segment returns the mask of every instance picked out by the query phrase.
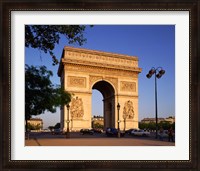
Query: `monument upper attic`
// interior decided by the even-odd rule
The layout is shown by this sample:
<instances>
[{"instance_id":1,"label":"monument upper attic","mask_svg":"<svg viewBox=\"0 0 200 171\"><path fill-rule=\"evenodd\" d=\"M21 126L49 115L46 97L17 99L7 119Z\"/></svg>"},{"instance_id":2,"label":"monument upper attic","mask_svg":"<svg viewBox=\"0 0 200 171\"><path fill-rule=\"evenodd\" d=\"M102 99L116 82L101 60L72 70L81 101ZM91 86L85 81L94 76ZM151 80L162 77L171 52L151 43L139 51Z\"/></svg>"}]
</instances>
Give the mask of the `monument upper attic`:
<instances>
[{"instance_id":1,"label":"monument upper attic","mask_svg":"<svg viewBox=\"0 0 200 171\"><path fill-rule=\"evenodd\" d=\"M87 65L101 67L107 68L120 69L128 71L133 71L139 73L141 72L141 68L138 68L138 57L136 56L132 56L121 54L106 52L94 50L87 49L81 48L77 48L66 46L65 46L62 53L61 60L59 66L58 72L58 76L61 77L62 72L64 64L67 63L74 64Z\"/></svg>"}]
</instances>

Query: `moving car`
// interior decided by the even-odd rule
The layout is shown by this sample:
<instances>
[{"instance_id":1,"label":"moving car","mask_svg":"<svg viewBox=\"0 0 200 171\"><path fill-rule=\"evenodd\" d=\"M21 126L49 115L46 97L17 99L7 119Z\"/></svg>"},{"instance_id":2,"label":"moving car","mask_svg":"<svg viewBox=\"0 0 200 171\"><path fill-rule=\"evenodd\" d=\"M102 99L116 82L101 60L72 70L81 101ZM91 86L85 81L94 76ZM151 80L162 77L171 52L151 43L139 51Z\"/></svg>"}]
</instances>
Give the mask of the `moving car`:
<instances>
[{"instance_id":1,"label":"moving car","mask_svg":"<svg viewBox=\"0 0 200 171\"><path fill-rule=\"evenodd\" d=\"M118 135L118 130L115 128L107 128L106 131L106 135L109 136L113 136L117 137ZM126 132L120 131L120 137L124 137L125 133Z\"/></svg>"},{"instance_id":2,"label":"moving car","mask_svg":"<svg viewBox=\"0 0 200 171\"><path fill-rule=\"evenodd\" d=\"M95 132L91 129L81 129L80 132L82 135L86 134L93 135L94 133Z\"/></svg>"},{"instance_id":3,"label":"moving car","mask_svg":"<svg viewBox=\"0 0 200 171\"><path fill-rule=\"evenodd\" d=\"M150 134L151 133L145 130L141 130L143 129L139 130L133 130L131 133L131 135L136 136L149 136Z\"/></svg>"}]
</instances>

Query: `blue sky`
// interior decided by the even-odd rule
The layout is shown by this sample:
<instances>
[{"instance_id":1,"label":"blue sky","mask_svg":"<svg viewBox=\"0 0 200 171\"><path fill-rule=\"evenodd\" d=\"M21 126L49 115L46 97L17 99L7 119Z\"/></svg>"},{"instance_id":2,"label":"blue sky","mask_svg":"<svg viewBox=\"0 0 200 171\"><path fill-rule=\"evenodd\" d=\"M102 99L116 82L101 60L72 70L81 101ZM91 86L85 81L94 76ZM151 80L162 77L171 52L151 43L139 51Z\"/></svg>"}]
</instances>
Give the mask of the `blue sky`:
<instances>
[{"instance_id":1,"label":"blue sky","mask_svg":"<svg viewBox=\"0 0 200 171\"><path fill-rule=\"evenodd\" d=\"M162 117L175 116L175 25L95 25L93 28L87 27L84 34L85 38L87 38L87 42L80 48L86 48L90 49L123 54L134 56L138 56L139 62L139 67L143 69L139 76L139 121L145 117L155 117L155 82L154 77L147 79L146 75L152 67L161 67L166 71L162 78L157 80L158 98L158 117ZM60 84L57 74L58 65L52 67L52 62L50 57L44 53L36 49L29 48L25 48L25 52L26 64L33 65L46 65L48 69L53 71L54 75L51 80L55 84ZM103 115L102 94L94 89L92 97L92 113L95 115ZM59 108L55 114L47 113L37 116L43 119L44 127L47 127L61 121ZM55 47L54 52L56 56L60 59L64 46L69 45L65 38L61 37L59 44ZM77 47L81 47L72 43L70 46Z\"/></svg>"}]
</instances>

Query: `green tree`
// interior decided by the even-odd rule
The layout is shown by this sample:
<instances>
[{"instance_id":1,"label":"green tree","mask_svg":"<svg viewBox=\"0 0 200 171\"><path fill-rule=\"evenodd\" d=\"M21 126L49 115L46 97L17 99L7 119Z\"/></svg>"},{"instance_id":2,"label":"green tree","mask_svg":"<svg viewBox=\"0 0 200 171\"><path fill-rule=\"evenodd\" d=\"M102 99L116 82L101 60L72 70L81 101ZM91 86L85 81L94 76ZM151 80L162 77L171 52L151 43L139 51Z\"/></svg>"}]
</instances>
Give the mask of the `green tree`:
<instances>
[{"instance_id":1,"label":"green tree","mask_svg":"<svg viewBox=\"0 0 200 171\"><path fill-rule=\"evenodd\" d=\"M55 124L54 129L59 129L60 127L60 123L56 123L56 126Z\"/></svg>"},{"instance_id":2,"label":"green tree","mask_svg":"<svg viewBox=\"0 0 200 171\"><path fill-rule=\"evenodd\" d=\"M156 123L155 122L151 122L148 124L148 128L151 130L156 130Z\"/></svg>"},{"instance_id":3,"label":"green tree","mask_svg":"<svg viewBox=\"0 0 200 171\"><path fill-rule=\"evenodd\" d=\"M139 124L139 128L142 129L156 130L156 123L154 122L144 123L140 122ZM165 130L167 130L171 127L172 127L174 131L175 129L175 123L171 124L170 122L166 121L161 121L163 122L159 122L158 125L158 131L161 127Z\"/></svg>"},{"instance_id":4,"label":"green tree","mask_svg":"<svg viewBox=\"0 0 200 171\"><path fill-rule=\"evenodd\" d=\"M94 123L93 126L93 128L99 128L103 129L104 126L102 124L98 123Z\"/></svg>"},{"instance_id":5,"label":"green tree","mask_svg":"<svg viewBox=\"0 0 200 171\"><path fill-rule=\"evenodd\" d=\"M71 100L71 96L72 95L67 92L61 87L56 86L51 83L50 77L54 74L50 71L44 66L37 67L31 66L26 65L25 70L25 111L26 129L27 132L27 120L31 118L32 115L38 115L44 113L45 111L49 111L53 113L56 112L56 107L61 106L68 104Z\"/></svg>"},{"instance_id":6,"label":"green tree","mask_svg":"<svg viewBox=\"0 0 200 171\"><path fill-rule=\"evenodd\" d=\"M149 128L149 124L147 123L145 123L139 122L139 128L142 129L148 129Z\"/></svg>"},{"instance_id":7,"label":"green tree","mask_svg":"<svg viewBox=\"0 0 200 171\"><path fill-rule=\"evenodd\" d=\"M86 26L82 25L26 25L25 28L25 47L30 47L38 49L44 52L45 53L50 53L48 54L52 57L53 65L54 65L58 64L58 60L54 54L53 49L54 49L56 44L59 44L60 36L64 35L68 41L69 44L74 43L76 43L81 46L82 44L86 42L86 38L83 36Z\"/></svg>"},{"instance_id":8,"label":"green tree","mask_svg":"<svg viewBox=\"0 0 200 171\"><path fill-rule=\"evenodd\" d=\"M168 130L171 126L170 122L166 121L163 121L159 123L158 124L159 129L161 126L164 130Z\"/></svg>"}]
</instances>

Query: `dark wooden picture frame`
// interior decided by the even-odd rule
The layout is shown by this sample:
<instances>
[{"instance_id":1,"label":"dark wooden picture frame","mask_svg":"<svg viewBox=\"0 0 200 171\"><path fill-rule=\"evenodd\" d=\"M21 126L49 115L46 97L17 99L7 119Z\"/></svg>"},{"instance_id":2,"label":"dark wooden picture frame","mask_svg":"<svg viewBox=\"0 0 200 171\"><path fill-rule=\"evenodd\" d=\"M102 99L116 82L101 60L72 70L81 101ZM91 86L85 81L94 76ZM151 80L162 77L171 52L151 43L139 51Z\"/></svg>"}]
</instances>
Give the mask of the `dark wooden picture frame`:
<instances>
[{"instance_id":1,"label":"dark wooden picture frame","mask_svg":"<svg viewBox=\"0 0 200 171\"><path fill-rule=\"evenodd\" d=\"M200 133L199 99L200 93L198 67L200 67L199 63L200 47L200 0L154 0L150 1L144 0L137 1L139 0L109 1L94 1L96 0L88 1L83 0L81 1L72 0L64 1L54 0L46 1L36 0L32 1L26 0L4 0L0 2L1 20L1 53L0 68L1 72L0 77L1 81L0 92L1 96L0 127L0 170L13 170L17 169L24 170L62 170L73 169L82 170L119 169L124 170L128 169L135 170L179 170L200 170L200 146L198 145L200 137ZM11 127L10 123L11 109L11 80L10 76L11 72L11 62L12 58L11 53L11 43L10 36L11 26L10 15L12 11L25 11L38 10L42 11L61 10L95 10L104 11L109 10L113 11L120 10L126 11L130 10L151 11L183 11L181 10L189 11L190 15L190 86L189 98L190 116L191 121L190 128L190 147L191 145L190 158L188 161L174 161L170 160L164 161L130 161L126 160L112 161L87 161L89 160L80 161L27 161L11 160L10 151L10 133Z\"/></svg>"}]
</instances>

